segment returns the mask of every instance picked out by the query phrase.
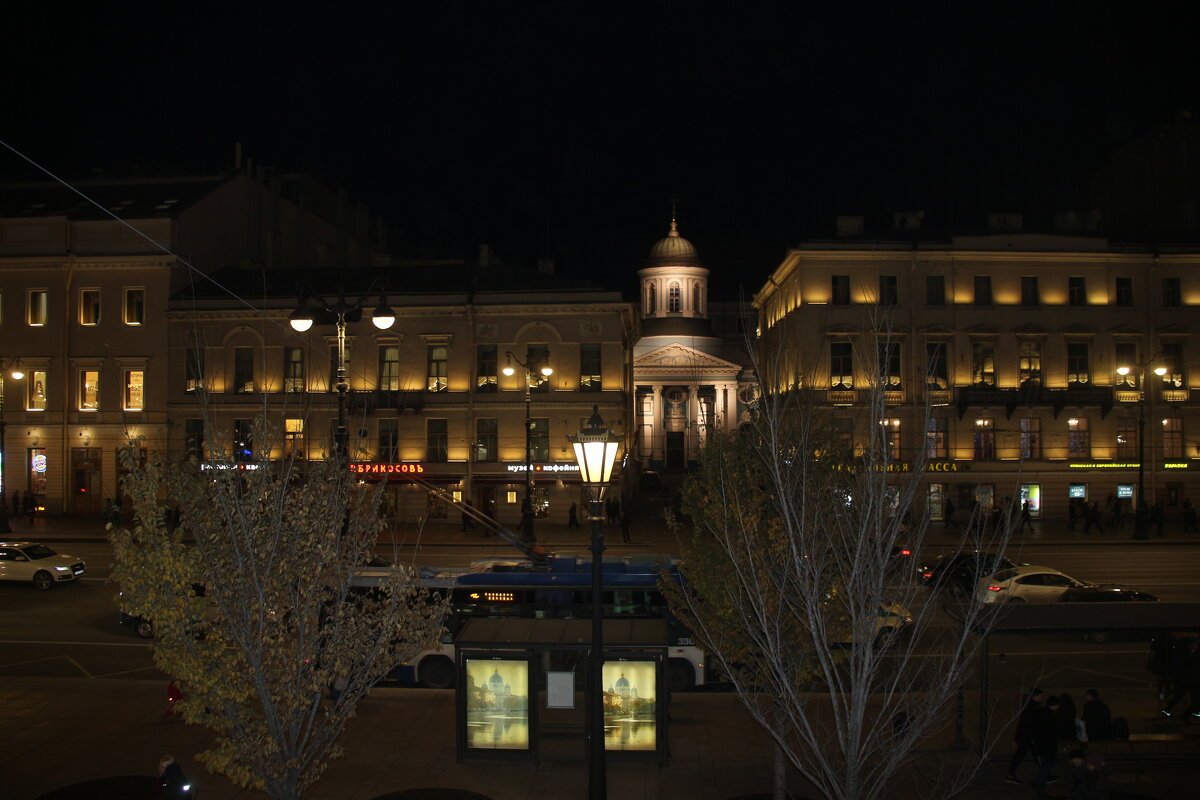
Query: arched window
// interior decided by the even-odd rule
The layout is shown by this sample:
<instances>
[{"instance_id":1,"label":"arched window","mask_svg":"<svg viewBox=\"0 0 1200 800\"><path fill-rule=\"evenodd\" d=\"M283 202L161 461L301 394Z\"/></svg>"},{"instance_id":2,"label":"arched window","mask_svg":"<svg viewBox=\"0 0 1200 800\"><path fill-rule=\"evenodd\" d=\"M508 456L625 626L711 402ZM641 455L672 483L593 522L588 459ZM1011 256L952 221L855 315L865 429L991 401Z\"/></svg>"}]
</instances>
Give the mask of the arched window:
<instances>
[{"instance_id":1,"label":"arched window","mask_svg":"<svg viewBox=\"0 0 1200 800\"><path fill-rule=\"evenodd\" d=\"M679 312L681 309L681 288L679 282L672 282L669 287L668 304L668 312Z\"/></svg>"},{"instance_id":2,"label":"arched window","mask_svg":"<svg viewBox=\"0 0 1200 800\"><path fill-rule=\"evenodd\" d=\"M698 315L702 313L701 302L701 287L698 282L693 284L693 290L692 309L693 313Z\"/></svg>"},{"instance_id":3,"label":"arched window","mask_svg":"<svg viewBox=\"0 0 1200 800\"><path fill-rule=\"evenodd\" d=\"M648 285L647 298L647 305L646 312L648 315L652 315L656 313L656 290L655 285L652 283Z\"/></svg>"}]
</instances>

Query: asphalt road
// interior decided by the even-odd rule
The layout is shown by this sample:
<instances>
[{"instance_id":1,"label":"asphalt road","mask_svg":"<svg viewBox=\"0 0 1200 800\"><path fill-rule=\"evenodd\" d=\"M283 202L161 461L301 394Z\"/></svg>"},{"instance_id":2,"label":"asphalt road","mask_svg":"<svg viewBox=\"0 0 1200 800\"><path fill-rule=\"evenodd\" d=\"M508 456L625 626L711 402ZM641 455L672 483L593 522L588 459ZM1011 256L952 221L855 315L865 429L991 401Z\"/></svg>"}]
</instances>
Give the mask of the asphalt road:
<instances>
[{"instance_id":1,"label":"asphalt road","mask_svg":"<svg viewBox=\"0 0 1200 800\"><path fill-rule=\"evenodd\" d=\"M26 585L0 584L0 676L58 676L163 680L153 665L150 645L119 624L114 585L108 582L110 555L106 542L64 544L57 548L87 560L88 578L41 593ZM1146 644L1144 637L1131 636L1101 645L1084 641L1079 633L995 636L991 645L991 680L997 686L1020 687L1044 675L1070 686L1123 687L1149 684L1150 676L1145 672ZM1113 546L1052 546L1027 548L1020 556L1025 561L1053 566L1081 580L1130 584L1170 600L1200 601L1200 546L1148 544L1143 547ZM475 558L510 554L505 547L440 547L435 545L416 556L420 564L463 564Z\"/></svg>"}]
</instances>

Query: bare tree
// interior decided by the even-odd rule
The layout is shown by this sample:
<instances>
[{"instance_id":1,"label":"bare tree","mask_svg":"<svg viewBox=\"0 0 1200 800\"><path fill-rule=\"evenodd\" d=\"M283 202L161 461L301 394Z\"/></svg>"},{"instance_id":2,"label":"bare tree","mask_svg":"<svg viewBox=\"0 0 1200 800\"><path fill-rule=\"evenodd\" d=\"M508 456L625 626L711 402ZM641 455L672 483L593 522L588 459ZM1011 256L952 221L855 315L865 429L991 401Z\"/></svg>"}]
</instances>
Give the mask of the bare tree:
<instances>
[{"instance_id":1,"label":"bare tree","mask_svg":"<svg viewBox=\"0 0 1200 800\"><path fill-rule=\"evenodd\" d=\"M777 752L826 798L865 800L894 796L903 770L924 743L954 720L955 704L994 615L972 592L950 615L918 580L905 552L920 553L930 526L927 510L916 500L927 458L922 449L911 461L901 462L886 428L888 379L873 364L859 372L874 376L849 429L798 380L788 392L764 385L752 423L736 435L712 438L684 491L682 538L684 587L665 587L677 614L710 651L708 658L728 675L745 706L776 742ZM979 549L1002 554L1014 521L1009 509L995 521L974 514L948 544L948 550ZM951 796L975 773L982 751L924 777L921 797Z\"/></svg>"},{"instance_id":2,"label":"bare tree","mask_svg":"<svg viewBox=\"0 0 1200 800\"><path fill-rule=\"evenodd\" d=\"M260 789L280 800L300 797L340 752L337 740L367 690L393 667L422 649L436 646L447 607L416 586L412 570L399 564L375 586L359 587L354 577L370 556L382 523L379 512L381 488L356 483L340 458L306 464L293 458L269 460L270 446L258 447L251 462L236 462L225 452L185 463L141 462L133 445L121 454L128 473L121 488L133 499L134 529L113 531L114 579L120 584L124 611L153 620L155 664L178 682L184 694L178 709L185 721L211 728L216 744L197 758L243 787ZM253 441L270 445L275 431L260 421ZM178 526L167 524L166 498L178 516Z\"/></svg>"}]
</instances>

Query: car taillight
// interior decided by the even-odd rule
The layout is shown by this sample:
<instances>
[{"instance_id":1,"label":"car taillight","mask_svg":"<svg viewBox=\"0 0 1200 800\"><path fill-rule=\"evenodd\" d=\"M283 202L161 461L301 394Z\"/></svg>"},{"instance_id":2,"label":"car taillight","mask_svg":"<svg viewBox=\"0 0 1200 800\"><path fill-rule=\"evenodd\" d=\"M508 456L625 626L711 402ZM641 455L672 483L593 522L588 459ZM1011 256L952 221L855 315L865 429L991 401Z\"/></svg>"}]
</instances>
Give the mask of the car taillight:
<instances>
[{"instance_id":1,"label":"car taillight","mask_svg":"<svg viewBox=\"0 0 1200 800\"><path fill-rule=\"evenodd\" d=\"M995 592L1003 590L1004 587L1000 586L996 586L992 585L994 586L989 586L987 587L988 591L992 591Z\"/></svg>"},{"instance_id":2,"label":"car taillight","mask_svg":"<svg viewBox=\"0 0 1200 800\"><path fill-rule=\"evenodd\" d=\"M922 577L927 579L932 577L934 573L930 572L922 572Z\"/></svg>"},{"instance_id":3,"label":"car taillight","mask_svg":"<svg viewBox=\"0 0 1200 800\"><path fill-rule=\"evenodd\" d=\"M905 556L910 556L912 555L912 551L908 549L903 549L900 551L900 555Z\"/></svg>"}]
</instances>

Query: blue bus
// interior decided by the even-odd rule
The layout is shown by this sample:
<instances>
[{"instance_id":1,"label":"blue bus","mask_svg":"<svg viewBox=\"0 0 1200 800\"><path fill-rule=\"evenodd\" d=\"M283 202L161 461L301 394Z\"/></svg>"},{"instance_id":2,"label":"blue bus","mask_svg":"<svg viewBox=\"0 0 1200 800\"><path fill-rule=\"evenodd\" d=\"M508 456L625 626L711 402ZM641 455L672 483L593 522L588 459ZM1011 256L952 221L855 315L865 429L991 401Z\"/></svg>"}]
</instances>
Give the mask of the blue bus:
<instances>
[{"instance_id":1,"label":"blue bus","mask_svg":"<svg viewBox=\"0 0 1200 800\"><path fill-rule=\"evenodd\" d=\"M513 617L555 619L592 618L591 559L570 555L550 557L544 561L489 559L473 562L470 567L439 569L422 567L418 583L434 592L449 595L452 607L446 622L447 631L439 648L423 651L394 669L388 678L431 688L452 688L455 678L455 637L468 619L484 617L496 618ZM605 559L602 566L602 605L605 618L665 619L668 628L667 677L672 691L688 691L705 683L705 656L686 629L674 619L658 586L660 571L665 568L670 576L678 578L677 565L666 557L629 557L620 559Z\"/></svg>"}]
</instances>

